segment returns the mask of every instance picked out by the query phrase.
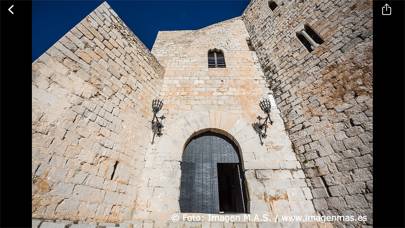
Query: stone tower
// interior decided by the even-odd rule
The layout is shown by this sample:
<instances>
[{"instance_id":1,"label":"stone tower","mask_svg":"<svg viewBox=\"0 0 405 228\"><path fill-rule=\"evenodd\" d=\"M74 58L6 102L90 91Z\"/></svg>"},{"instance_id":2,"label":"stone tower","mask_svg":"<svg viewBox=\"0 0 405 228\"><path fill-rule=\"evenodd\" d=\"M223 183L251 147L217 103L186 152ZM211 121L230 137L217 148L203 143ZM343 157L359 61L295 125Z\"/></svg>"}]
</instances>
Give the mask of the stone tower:
<instances>
[{"instance_id":1,"label":"stone tower","mask_svg":"<svg viewBox=\"0 0 405 228\"><path fill-rule=\"evenodd\" d=\"M244 215L267 215L271 218L282 216L302 216L329 215L367 217L366 221L339 221L331 223L301 222L309 227L343 225L350 227L372 224L372 1L269 1L253 0L241 16L197 30L171 31L160 31L150 52L107 4L103 3L67 33L32 64L32 138L33 144L32 157L32 214L34 227L61 226L76 223L84 223L93 226L160 227L203 226L228 227L226 223L201 221L187 222L178 220L186 215L195 216L208 214L185 213L180 206L186 174L184 155L194 140L209 133L223 136L233 145L237 154L246 201ZM267 98L271 104L270 117L273 122L268 125L267 136L261 140L252 125L258 121L257 115L265 116L258 103ZM164 105L158 115L164 115L162 135L153 138L151 123L153 116L151 105L154 98L162 98ZM265 227L275 225L300 225L294 222L284 223L279 220L272 223L261 221L234 222L234 226ZM208 67L208 57L211 50L218 50L223 54L225 67Z\"/></svg>"}]
</instances>

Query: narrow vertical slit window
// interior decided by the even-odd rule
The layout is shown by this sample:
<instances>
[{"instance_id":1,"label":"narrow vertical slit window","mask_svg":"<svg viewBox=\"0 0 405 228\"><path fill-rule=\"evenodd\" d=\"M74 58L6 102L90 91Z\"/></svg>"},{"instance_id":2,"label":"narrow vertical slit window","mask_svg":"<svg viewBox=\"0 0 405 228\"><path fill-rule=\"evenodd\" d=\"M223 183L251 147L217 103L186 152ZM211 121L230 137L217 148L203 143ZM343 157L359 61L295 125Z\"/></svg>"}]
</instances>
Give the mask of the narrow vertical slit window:
<instances>
[{"instance_id":1,"label":"narrow vertical slit window","mask_svg":"<svg viewBox=\"0 0 405 228\"><path fill-rule=\"evenodd\" d=\"M311 43L307 39L301 32L300 32L296 33L296 35L297 37L304 46L309 52L312 52L313 50Z\"/></svg>"},{"instance_id":2,"label":"narrow vertical slit window","mask_svg":"<svg viewBox=\"0 0 405 228\"><path fill-rule=\"evenodd\" d=\"M311 37L314 42L318 44L322 44L324 42L322 38L308 25L304 25L304 29L307 34Z\"/></svg>"},{"instance_id":3,"label":"narrow vertical slit window","mask_svg":"<svg viewBox=\"0 0 405 228\"><path fill-rule=\"evenodd\" d=\"M268 4L270 9L273 11L277 8L278 5L274 2L276 1L269 1Z\"/></svg>"},{"instance_id":4,"label":"narrow vertical slit window","mask_svg":"<svg viewBox=\"0 0 405 228\"><path fill-rule=\"evenodd\" d=\"M217 62L217 67L221 68L225 68L225 60L223 52L222 51L220 52L216 52Z\"/></svg>"},{"instance_id":5,"label":"narrow vertical slit window","mask_svg":"<svg viewBox=\"0 0 405 228\"><path fill-rule=\"evenodd\" d=\"M116 161L113 167L113 171L111 175L110 180L113 180L115 172L119 162L117 161Z\"/></svg>"},{"instance_id":6,"label":"narrow vertical slit window","mask_svg":"<svg viewBox=\"0 0 405 228\"><path fill-rule=\"evenodd\" d=\"M248 39L246 40L249 50L251 51L255 51L255 50L252 44L250 39Z\"/></svg>"},{"instance_id":7,"label":"narrow vertical slit window","mask_svg":"<svg viewBox=\"0 0 405 228\"><path fill-rule=\"evenodd\" d=\"M209 51L208 54L208 67L211 68L215 68L216 64L215 53L213 51Z\"/></svg>"}]
</instances>

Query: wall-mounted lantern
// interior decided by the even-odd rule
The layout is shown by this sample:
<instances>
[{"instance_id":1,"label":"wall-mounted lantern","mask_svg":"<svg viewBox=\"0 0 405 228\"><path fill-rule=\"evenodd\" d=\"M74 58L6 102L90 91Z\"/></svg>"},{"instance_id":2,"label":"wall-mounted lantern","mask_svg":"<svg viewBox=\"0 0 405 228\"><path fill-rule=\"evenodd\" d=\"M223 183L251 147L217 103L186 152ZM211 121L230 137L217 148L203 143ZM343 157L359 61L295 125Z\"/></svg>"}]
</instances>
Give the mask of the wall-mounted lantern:
<instances>
[{"instance_id":1,"label":"wall-mounted lantern","mask_svg":"<svg viewBox=\"0 0 405 228\"><path fill-rule=\"evenodd\" d=\"M268 123L272 124L273 122L270 117L271 104L269 99L265 98L259 102L259 105L261 109L266 115L266 117L257 116L259 117L257 117L258 121L258 122L253 123L252 125L254 129L259 136L261 144L262 146L263 144L263 138L266 138L267 134L267 131Z\"/></svg>"},{"instance_id":2,"label":"wall-mounted lantern","mask_svg":"<svg viewBox=\"0 0 405 228\"><path fill-rule=\"evenodd\" d=\"M151 124L152 123L153 138L151 143L153 144L154 142L155 135L160 136L162 135L162 128L164 127L161 121L166 118L163 115L159 117L158 118L157 113L162 109L163 103L163 101L159 99L155 99L152 101L152 105L153 117Z\"/></svg>"}]
</instances>

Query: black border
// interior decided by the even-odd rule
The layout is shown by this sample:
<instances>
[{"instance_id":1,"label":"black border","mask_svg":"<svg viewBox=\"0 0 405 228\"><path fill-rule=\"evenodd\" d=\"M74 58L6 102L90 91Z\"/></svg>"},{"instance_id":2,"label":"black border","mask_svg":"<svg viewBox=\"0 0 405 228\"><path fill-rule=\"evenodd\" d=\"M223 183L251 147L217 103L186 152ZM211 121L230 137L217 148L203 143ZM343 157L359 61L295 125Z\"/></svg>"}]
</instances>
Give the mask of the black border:
<instances>
[{"instance_id":1,"label":"black border","mask_svg":"<svg viewBox=\"0 0 405 228\"><path fill-rule=\"evenodd\" d=\"M374 195L373 199L374 205L374 227L404 227L404 221L405 217L404 208L404 171L404 151L405 138L404 135L405 124L404 120L405 116L404 107L405 100L404 85L405 80L404 67L404 55L405 51L404 46L404 39L405 3L402 1L374 1L373 27L374 73L374 107L374 158ZM392 7L392 16L382 16L382 7L387 4Z\"/></svg>"},{"instance_id":2,"label":"black border","mask_svg":"<svg viewBox=\"0 0 405 228\"><path fill-rule=\"evenodd\" d=\"M1 44L0 48L1 56L0 94L1 104L1 133L1 148L0 152L1 170L1 188L0 227L31 227L31 125L31 23L32 12L30 1L15 1L0 1L1 31ZM11 10L15 14L11 14L8 10L11 5L15 5Z\"/></svg>"}]
</instances>

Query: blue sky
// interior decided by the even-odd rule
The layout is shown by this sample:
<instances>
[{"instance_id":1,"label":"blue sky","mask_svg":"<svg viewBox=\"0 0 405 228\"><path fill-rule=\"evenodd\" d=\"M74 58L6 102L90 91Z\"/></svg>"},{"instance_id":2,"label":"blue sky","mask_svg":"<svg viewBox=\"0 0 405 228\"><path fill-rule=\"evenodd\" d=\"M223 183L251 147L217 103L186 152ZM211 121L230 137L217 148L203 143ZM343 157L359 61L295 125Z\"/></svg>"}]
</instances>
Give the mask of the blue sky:
<instances>
[{"instance_id":1,"label":"blue sky","mask_svg":"<svg viewBox=\"0 0 405 228\"><path fill-rule=\"evenodd\" d=\"M107 1L126 24L144 43L151 50L158 31L167 30L179 30L198 29L233 17L240 16L250 0L231 0L223 1L209 0L201 1L193 0L171 1L153 0L149 1L127 0L109 0ZM50 47L66 33L99 5L104 1L98 0L78 0L68 1L50 0L46 1L38 0L33 0L32 5L32 62L36 59Z\"/></svg>"}]
</instances>

